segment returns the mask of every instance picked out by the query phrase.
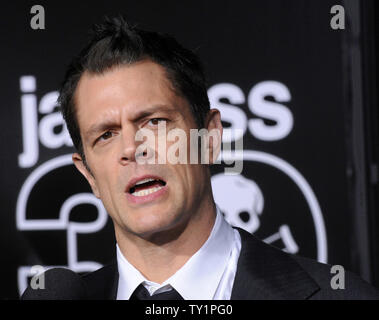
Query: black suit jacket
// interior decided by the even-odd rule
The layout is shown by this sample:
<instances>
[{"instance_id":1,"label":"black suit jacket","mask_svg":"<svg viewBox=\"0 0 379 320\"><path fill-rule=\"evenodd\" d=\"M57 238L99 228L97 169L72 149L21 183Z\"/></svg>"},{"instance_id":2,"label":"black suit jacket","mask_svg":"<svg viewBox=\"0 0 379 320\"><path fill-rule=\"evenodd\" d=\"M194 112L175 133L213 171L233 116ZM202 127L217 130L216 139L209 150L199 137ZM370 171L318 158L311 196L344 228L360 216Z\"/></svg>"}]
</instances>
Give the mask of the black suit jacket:
<instances>
[{"instance_id":1,"label":"black suit jacket","mask_svg":"<svg viewBox=\"0 0 379 320\"><path fill-rule=\"evenodd\" d=\"M266 244L244 230L237 228L241 236L241 251L237 266L237 271L232 292L231 299L250 300L275 299L289 299L293 300L314 299L379 299L379 291L354 274L347 271L345 273L345 289L332 289L330 284L332 276L331 271L331 266L319 263L313 260L288 254L271 246ZM96 271L83 276L85 286L89 299L113 300L117 298L118 277L117 261Z\"/></svg>"}]
</instances>

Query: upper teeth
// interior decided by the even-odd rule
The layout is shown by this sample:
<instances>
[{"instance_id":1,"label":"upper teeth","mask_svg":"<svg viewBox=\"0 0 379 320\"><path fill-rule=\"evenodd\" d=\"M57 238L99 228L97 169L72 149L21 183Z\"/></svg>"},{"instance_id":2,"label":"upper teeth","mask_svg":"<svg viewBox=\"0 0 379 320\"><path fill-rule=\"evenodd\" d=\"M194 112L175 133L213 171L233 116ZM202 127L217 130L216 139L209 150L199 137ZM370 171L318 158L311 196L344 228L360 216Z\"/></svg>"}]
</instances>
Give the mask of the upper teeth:
<instances>
[{"instance_id":1,"label":"upper teeth","mask_svg":"<svg viewBox=\"0 0 379 320\"><path fill-rule=\"evenodd\" d=\"M140 180L140 181L135 184L135 185L139 185L147 182L153 181L156 179L148 178L146 179Z\"/></svg>"},{"instance_id":2,"label":"upper teeth","mask_svg":"<svg viewBox=\"0 0 379 320\"><path fill-rule=\"evenodd\" d=\"M138 196L136 197L144 196L148 195L157 191L158 191L164 187L160 186L158 187L154 187L147 189L145 189L140 191L136 191L131 194L134 196Z\"/></svg>"}]
</instances>

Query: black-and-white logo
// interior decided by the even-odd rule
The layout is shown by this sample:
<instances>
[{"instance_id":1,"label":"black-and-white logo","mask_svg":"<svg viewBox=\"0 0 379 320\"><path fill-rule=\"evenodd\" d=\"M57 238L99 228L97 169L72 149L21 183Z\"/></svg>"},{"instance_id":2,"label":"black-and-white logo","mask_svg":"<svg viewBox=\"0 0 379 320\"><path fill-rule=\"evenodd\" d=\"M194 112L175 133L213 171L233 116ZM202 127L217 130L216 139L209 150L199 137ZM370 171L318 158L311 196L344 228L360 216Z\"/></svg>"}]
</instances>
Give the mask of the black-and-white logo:
<instances>
[{"instance_id":1,"label":"black-and-white logo","mask_svg":"<svg viewBox=\"0 0 379 320\"><path fill-rule=\"evenodd\" d=\"M274 155L258 151L245 150L241 153L232 157L244 158L244 173L236 175L226 175L222 173L217 173L212 176L212 187L215 201L229 223L256 235L267 243L272 244L290 253L301 253L302 244L307 244L307 248L302 249L307 252L314 252L314 258L321 262L327 263L327 239L323 217L318 201L310 185L297 169L287 162ZM310 239L314 240L314 245L310 244ZM285 202L281 196L285 195ZM227 154L228 159L232 155Z\"/></svg>"}]
</instances>

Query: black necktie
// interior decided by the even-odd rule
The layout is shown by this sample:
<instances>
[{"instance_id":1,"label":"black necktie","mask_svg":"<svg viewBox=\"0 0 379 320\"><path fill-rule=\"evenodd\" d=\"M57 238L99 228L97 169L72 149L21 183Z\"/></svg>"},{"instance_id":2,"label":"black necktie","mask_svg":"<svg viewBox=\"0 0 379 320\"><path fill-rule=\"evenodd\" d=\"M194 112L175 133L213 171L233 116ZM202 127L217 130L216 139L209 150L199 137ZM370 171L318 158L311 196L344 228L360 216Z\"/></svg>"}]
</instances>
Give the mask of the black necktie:
<instances>
[{"instance_id":1,"label":"black necktie","mask_svg":"<svg viewBox=\"0 0 379 320\"><path fill-rule=\"evenodd\" d=\"M184 300L177 291L173 288L169 291L164 292L156 294L155 294L151 296L150 295L148 291L143 285L144 284L140 284L135 290L132 295L131 294L130 300Z\"/></svg>"}]
</instances>

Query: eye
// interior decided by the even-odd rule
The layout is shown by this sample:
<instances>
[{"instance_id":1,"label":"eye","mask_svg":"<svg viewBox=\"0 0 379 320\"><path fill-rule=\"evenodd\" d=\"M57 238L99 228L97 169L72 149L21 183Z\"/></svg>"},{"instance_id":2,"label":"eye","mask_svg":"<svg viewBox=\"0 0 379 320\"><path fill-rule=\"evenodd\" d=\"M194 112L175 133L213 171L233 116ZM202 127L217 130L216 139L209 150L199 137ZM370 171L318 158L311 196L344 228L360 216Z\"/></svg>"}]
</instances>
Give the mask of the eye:
<instances>
[{"instance_id":1,"label":"eye","mask_svg":"<svg viewBox=\"0 0 379 320\"><path fill-rule=\"evenodd\" d=\"M154 119L150 119L148 122L149 125L154 126L158 126L159 123L166 122L167 120L168 119L160 118L152 118Z\"/></svg>"},{"instance_id":2,"label":"eye","mask_svg":"<svg viewBox=\"0 0 379 320\"><path fill-rule=\"evenodd\" d=\"M99 140L107 140L113 136L113 133L110 131L108 131L106 132L99 137Z\"/></svg>"}]
</instances>

